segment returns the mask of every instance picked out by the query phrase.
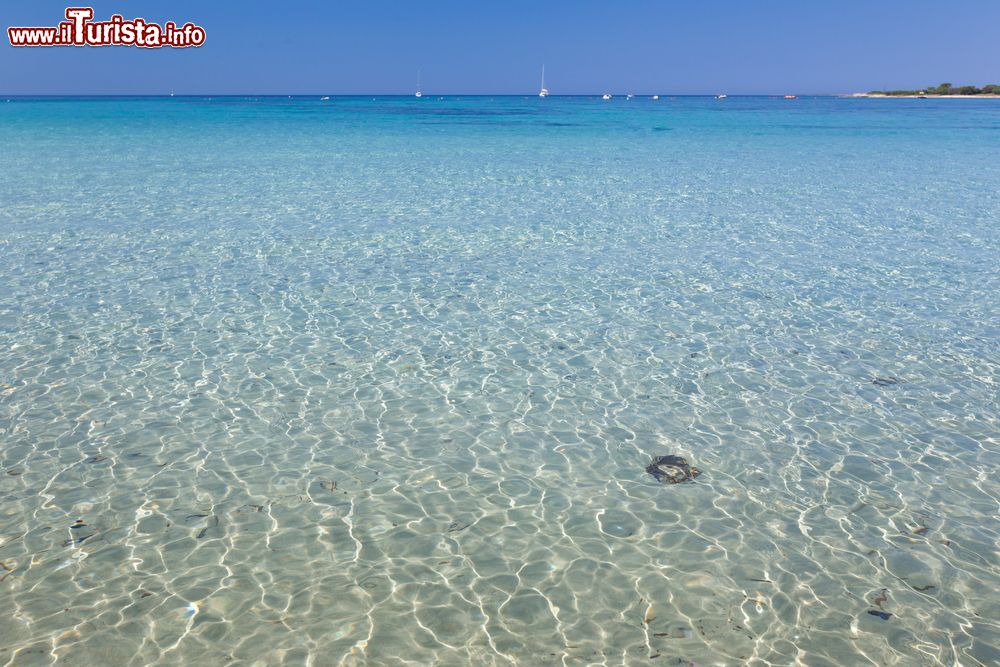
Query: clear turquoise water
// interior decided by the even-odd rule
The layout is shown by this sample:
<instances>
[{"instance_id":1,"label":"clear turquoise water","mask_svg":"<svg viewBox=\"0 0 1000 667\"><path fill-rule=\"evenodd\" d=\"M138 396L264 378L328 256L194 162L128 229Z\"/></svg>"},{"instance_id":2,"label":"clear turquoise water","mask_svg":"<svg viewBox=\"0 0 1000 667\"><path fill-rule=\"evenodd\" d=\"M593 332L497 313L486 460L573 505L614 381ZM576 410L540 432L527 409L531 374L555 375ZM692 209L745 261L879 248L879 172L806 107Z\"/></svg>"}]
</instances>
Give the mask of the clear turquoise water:
<instances>
[{"instance_id":1,"label":"clear turquoise water","mask_svg":"<svg viewBox=\"0 0 1000 667\"><path fill-rule=\"evenodd\" d=\"M1000 100L707 99L339 98L324 102L311 98L0 100L0 664L493 665L987 665L1000 663L1000 272ZM643 468L660 454L682 454L705 472L691 485L661 486Z\"/></svg>"}]
</instances>

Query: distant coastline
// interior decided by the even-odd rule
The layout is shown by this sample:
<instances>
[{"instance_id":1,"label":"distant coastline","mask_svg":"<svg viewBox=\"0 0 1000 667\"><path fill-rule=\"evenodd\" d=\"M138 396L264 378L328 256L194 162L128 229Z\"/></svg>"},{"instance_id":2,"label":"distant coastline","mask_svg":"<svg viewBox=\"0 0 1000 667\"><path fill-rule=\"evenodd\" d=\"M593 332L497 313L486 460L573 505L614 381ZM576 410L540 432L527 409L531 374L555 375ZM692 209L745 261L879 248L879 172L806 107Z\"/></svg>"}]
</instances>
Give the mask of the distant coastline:
<instances>
[{"instance_id":1,"label":"distant coastline","mask_svg":"<svg viewBox=\"0 0 1000 667\"><path fill-rule=\"evenodd\" d=\"M899 94L877 93L854 93L846 96L853 98L874 98L897 99L996 99L1000 98L1000 94L980 94L972 95L950 94Z\"/></svg>"},{"instance_id":2,"label":"distant coastline","mask_svg":"<svg viewBox=\"0 0 1000 667\"><path fill-rule=\"evenodd\" d=\"M854 93L849 97L874 98L944 98L973 99L984 98L1000 98L1000 85L994 84L985 85L981 88L969 85L955 87L949 81L936 86L930 86L921 90L878 90L865 93Z\"/></svg>"}]
</instances>

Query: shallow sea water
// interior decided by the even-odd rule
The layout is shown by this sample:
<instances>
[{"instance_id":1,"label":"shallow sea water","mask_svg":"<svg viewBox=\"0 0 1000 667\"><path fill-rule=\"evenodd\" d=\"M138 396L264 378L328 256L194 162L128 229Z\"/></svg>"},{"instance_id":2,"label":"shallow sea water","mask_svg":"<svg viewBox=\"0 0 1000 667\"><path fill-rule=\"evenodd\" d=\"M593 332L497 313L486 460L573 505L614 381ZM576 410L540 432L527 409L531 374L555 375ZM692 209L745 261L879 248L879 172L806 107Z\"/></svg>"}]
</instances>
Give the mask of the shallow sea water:
<instances>
[{"instance_id":1,"label":"shallow sea water","mask_svg":"<svg viewBox=\"0 0 1000 667\"><path fill-rule=\"evenodd\" d=\"M15 99L0 109L0 665L987 665L1000 663L1000 104L995 100L706 99L344 98L317 98ZM663 453L683 455L704 472L692 484L660 485L643 468Z\"/></svg>"}]
</instances>

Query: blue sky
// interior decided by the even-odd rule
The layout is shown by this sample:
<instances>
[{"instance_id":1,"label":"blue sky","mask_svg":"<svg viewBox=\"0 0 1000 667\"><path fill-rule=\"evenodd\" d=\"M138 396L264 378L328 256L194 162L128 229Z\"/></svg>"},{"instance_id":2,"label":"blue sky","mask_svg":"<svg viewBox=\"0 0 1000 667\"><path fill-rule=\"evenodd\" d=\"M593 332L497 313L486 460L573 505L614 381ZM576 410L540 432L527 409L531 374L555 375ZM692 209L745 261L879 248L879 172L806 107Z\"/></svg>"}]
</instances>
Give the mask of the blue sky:
<instances>
[{"instance_id":1,"label":"blue sky","mask_svg":"<svg viewBox=\"0 0 1000 667\"><path fill-rule=\"evenodd\" d=\"M207 45L197 50L148 50L123 47L99 48L12 49L4 36L0 52L0 94L19 94L216 94L411 93L419 67L427 93L537 93L540 66L545 63L548 87L556 94L619 92L688 94L835 93L887 87L918 87L943 81L959 84L1000 83L1000 0L666 0L546 2L542 0L319 1L93 0L98 20L116 13L160 23L192 21L207 28ZM3 0L0 10L4 29L12 25L56 25L69 3L46 0Z\"/></svg>"}]
</instances>

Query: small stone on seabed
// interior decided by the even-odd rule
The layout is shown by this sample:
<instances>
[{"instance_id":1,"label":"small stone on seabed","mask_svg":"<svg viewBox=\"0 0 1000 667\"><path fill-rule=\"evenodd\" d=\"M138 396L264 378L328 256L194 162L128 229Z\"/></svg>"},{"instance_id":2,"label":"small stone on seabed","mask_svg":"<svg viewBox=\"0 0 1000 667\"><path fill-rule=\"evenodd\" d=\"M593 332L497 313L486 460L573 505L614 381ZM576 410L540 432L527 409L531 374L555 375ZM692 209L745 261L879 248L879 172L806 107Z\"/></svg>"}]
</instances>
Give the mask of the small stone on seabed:
<instances>
[{"instance_id":1,"label":"small stone on seabed","mask_svg":"<svg viewBox=\"0 0 1000 667\"><path fill-rule=\"evenodd\" d=\"M690 481L702 473L697 468L690 466L687 460L678 456L668 455L655 458L646 468L646 472L652 475L661 483L674 484Z\"/></svg>"}]
</instances>

